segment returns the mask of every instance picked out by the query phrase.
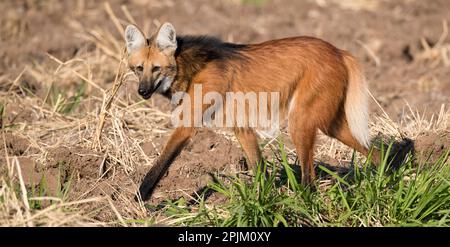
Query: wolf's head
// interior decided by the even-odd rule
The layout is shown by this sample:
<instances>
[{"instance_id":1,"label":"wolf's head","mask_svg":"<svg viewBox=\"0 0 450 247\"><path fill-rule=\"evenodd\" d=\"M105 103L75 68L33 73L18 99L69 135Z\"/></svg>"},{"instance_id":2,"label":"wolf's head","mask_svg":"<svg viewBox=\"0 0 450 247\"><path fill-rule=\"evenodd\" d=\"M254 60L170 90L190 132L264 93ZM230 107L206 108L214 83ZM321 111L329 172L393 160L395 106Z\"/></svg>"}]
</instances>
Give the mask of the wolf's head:
<instances>
[{"instance_id":1,"label":"wolf's head","mask_svg":"<svg viewBox=\"0 0 450 247\"><path fill-rule=\"evenodd\" d=\"M177 47L176 35L174 27L169 23L165 23L160 26L158 30L151 38L147 39L143 33L135 25L128 25L125 30L125 37L128 56L128 66L136 75L139 79L138 93L145 99L149 99L154 92L164 93L169 89L177 74L177 67L174 55Z\"/></svg>"}]
</instances>

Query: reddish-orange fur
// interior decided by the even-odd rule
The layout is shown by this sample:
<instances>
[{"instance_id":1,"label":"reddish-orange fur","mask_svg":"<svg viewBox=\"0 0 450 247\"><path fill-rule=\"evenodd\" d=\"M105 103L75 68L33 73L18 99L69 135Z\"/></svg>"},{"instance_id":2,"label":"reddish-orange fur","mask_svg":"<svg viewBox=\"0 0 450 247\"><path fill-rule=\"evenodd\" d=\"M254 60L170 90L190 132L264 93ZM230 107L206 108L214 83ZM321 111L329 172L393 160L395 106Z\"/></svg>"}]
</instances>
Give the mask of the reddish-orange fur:
<instances>
[{"instance_id":1,"label":"reddish-orange fur","mask_svg":"<svg viewBox=\"0 0 450 247\"><path fill-rule=\"evenodd\" d=\"M221 59L204 61L196 68L192 68L184 61L192 56L190 49L181 50L175 60L178 66L177 79L166 94L168 96L177 91L186 91L193 99L194 95L194 84L201 84L203 89L202 94L213 91L223 95L227 92L280 92L280 116L288 118L288 130L299 157L302 175L302 183L311 184L316 178L313 161L314 145L317 130L337 139L367 156L369 150L354 137L347 121L345 104L349 86L350 74L357 72L358 66L350 54L333 46L326 42L319 39L308 37L295 37L269 41L259 44L248 45L234 48L233 54L227 55ZM172 161L196 131L195 127L179 127L173 133L155 165L145 178L140 190L142 198L146 198ZM235 128L235 133L247 157L248 162L254 165L262 159L258 145L257 136L252 128ZM139 58L152 63L151 59L162 54L152 54ZM150 43L150 53L157 52ZM149 53L141 52L142 56ZM133 57L130 61L137 60ZM204 106L203 110L209 106Z\"/></svg>"}]
</instances>

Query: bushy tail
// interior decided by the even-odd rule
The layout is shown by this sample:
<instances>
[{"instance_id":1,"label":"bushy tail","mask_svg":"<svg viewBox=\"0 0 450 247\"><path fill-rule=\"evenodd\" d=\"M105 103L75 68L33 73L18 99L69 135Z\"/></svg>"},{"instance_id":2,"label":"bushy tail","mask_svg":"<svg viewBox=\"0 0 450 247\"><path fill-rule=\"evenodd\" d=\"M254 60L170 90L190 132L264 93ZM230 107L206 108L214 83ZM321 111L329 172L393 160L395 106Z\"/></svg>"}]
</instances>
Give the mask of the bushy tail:
<instances>
[{"instance_id":1,"label":"bushy tail","mask_svg":"<svg viewBox=\"0 0 450 247\"><path fill-rule=\"evenodd\" d=\"M345 112L347 121L351 132L354 138L362 145L368 149L369 143L368 114L368 97L367 84L358 64L352 56L348 54L344 54L344 62L347 68L348 74L348 83L345 107Z\"/></svg>"}]
</instances>

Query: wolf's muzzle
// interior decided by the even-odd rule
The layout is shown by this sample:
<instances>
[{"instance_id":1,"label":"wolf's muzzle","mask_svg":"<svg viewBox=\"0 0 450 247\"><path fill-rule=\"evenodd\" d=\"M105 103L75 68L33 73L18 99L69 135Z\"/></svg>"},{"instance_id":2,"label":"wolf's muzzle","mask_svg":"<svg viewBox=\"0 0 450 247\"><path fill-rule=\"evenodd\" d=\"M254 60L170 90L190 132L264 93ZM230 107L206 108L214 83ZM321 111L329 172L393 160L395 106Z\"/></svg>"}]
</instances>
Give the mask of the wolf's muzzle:
<instances>
[{"instance_id":1,"label":"wolf's muzzle","mask_svg":"<svg viewBox=\"0 0 450 247\"><path fill-rule=\"evenodd\" d=\"M141 83L138 88L138 92L140 96L141 95L144 99L149 99L151 96L154 90L153 91L152 87L147 86L145 83Z\"/></svg>"}]
</instances>

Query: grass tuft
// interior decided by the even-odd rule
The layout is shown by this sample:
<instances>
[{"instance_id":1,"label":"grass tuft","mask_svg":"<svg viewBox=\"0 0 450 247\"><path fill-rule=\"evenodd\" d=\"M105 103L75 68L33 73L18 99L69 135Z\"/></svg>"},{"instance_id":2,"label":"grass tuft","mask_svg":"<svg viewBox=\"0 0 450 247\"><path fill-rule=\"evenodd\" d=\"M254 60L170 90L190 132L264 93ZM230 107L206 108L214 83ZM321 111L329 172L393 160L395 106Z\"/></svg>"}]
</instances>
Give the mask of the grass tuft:
<instances>
[{"instance_id":1,"label":"grass tuft","mask_svg":"<svg viewBox=\"0 0 450 247\"><path fill-rule=\"evenodd\" d=\"M340 175L323 166L318 167L331 177L332 185L327 187L317 186L316 190L302 187L298 182L297 177L285 157L285 153L281 144L280 151L282 159L280 163L264 161L255 171L251 180L235 176L217 180L210 184L210 188L222 196L226 198L226 203L209 207L205 202L203 197L198 198L199 206L196 211L192 211L182 202L168 203L164 211L171 219L169 224L180 225L234 226L392 226L448 226L450 222L450 166L448 162L450 148L437 160L431 165L416 165L412 156L408 157L399 168L393 169L388 162L387 155L391 146L386 150L382 150L383 156L381 164L377 167L370 165L370 156L364 164L354 164L351 170L345 175ZM282 172L286 172L287 182L281 183Z\"/></svg>"}]
</instances>

